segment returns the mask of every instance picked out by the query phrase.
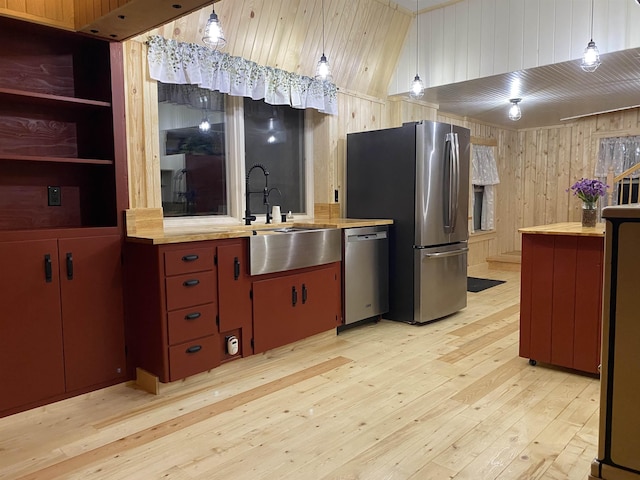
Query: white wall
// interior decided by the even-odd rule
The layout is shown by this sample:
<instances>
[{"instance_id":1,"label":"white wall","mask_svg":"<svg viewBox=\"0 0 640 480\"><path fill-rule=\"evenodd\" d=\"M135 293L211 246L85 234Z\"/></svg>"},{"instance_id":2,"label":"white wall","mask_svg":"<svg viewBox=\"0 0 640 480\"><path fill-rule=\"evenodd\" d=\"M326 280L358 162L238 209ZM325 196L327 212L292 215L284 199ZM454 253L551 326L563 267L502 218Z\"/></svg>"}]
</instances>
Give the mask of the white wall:
<instances>
[{"instance_id":1,"label":"white wall","mask_svg":"<svg viewBox=\"0 0 640 480\"><path fill-rule=\"evenodd\" d=\"M427 88L581 58L590 36L591 0L464 0L448 6L420 14L418 21L419 28L418 71ZM633 0L594 0L594 16L593 37L601 54L626 49L640 47L640 6ZM407 92L416 70L416 24L415 19L407 37L389 88L389 95Z\"/></svg>"}]
</instances>

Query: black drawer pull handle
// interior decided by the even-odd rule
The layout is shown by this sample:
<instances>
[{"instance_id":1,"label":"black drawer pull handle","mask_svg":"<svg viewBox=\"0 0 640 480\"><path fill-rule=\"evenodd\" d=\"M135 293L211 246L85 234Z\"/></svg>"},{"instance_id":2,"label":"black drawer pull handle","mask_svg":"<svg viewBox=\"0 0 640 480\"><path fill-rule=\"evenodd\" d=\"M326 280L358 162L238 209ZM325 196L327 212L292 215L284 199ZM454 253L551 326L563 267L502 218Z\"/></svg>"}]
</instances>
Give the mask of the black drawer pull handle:
<instances>
[{"instance_id":1,"label":"black drawer pull handle","mask_svg":"<svg viewBox=\"0 0 640 480\"><path fill-rule=\"evenodd\" d=\"M293 286L292 289L292 306L295 306L297 303L297 292L295 286Z\"/></svg>"},{"instance_id":2,"label":"black drawer pull handle","mask_svg":"<svg viewBox=\"0 0 640 480\"><path fill-rule=\"evenodd\" d=\"M184 316L185 320L194 320L200 317L202 313L198 312L194 312L186 315Z\"/></svg>"},{"instance_id":3,"label":"black drawer pull handle","mask_svg":"<svg viewBox=\"0 0 640 480\"><path fill-rule=\"evenodd\" d=\"M73 258L72 253L66 253L66 258L67 278L69 280L73 280Z\"/></svg>"},{"instance_id":4,"label":"black drawer pull handle","mask_svg":"<svg viewBox=\"0 0 640 480\"><path fill-rule=\"evenodd\" d=\"M307 300L307 289L305 284L302 284L302 303L305 304Z\"/></svg>"},{"instance_id":5,"label":"black drawer pull handle","mask_svg":"<svg viewBox=\"0 0 640 480\"><path fill-rule=\"evenodd\" d=\"M44 261L45 279L47 283L51 283L52 281L52 263L50 254L45 254L44 257Z\"/></svg>"},{"instance_id":6,"label":"black drawer pull handle","mask_svg":"<svg viewBox=\"0 0 640 480\"><path fill-rule=\"evenodd\" d=\"M238 280L240 275L240 263L238 257L234 257L234 280Z\"/></svg>"},{"instance_id":7,"label":"black drawer pull handle","mask_svg":"<svg viewBox=\"0 0 640 480\"><path fill-rule=\"evenodd\" d=\"M202 346L200 345L194 345L186 349L186 353L188 353L190 354L199 352L202 348Z\"/></svg>"},{"instance_id":8,"label":"black drawer pull handle","mask_svg":"<svg viewBox=\"0 0 640 480\"><path fill-rule=\"evenodd\" d=\"M185 255L182 257L182 261L187 262L189 262L197 260L199 257L199 256L195 254L191 254L189 255Z\"/></svg>"},{"instance_id":9,"label":"black drawer pull handle","mask_svg":"<svg viewBox=\"0 0 640 480\"><path fill-rule=\"evenodd\" d=\"M197 285L201 282L200 281L196 279L192 279L183 282L183 286L188 287L192 287Z\"/></svg>"}]
</instances>

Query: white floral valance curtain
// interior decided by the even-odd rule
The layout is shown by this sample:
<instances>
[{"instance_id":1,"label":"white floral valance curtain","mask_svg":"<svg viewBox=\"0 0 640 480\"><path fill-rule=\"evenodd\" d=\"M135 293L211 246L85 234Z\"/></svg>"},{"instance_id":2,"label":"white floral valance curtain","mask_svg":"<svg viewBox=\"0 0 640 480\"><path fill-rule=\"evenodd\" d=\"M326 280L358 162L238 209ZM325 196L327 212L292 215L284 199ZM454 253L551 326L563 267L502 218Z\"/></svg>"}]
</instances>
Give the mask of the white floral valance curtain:
<instances>
[{"instance_id":1,"label":"white floral valance curtain","mask_svg":"<svg viewBox=\"0 0 640 480\"><path fill-rule=\"evenodd\" d=\"M597 162L596 164L595 175L604 180L612 167L615 177L640 162L640 136L627 136L625 137L614 137L601 139ZM636 172L629 176L635 178L640 176L640 172Z\"/></svg>"},{"instance_id":2,"label":"white floral valance curtain","mask_svg":"<svg viewBox=\"0 0 640 480\"><path fill-rule=\"evenodd\" d=\"M204 46L167 39L160 36L151 36L148 40L148 63L151 78L168 84L190 84L214 91L261 100L273 105L288 105L299 109L313 108L325 113L337 114L336 86L332 82L318 80L279 69L260 65L240 57L235 57Z\"/></svg>"},{"instance_id":3,"label":"white floral valance curtain","mask_svg":"<svg viewBox=\"0 0 640 480\"><path fill-rule=\"evenodd\" d=\"M472 184L484 186L482 201L481 230L493 230L495 223L495 193L494 186L500 183L498 174L497 165L493 151L493 147L480 145L473 145L472 152Z\"/></svg>"}]
</instances>

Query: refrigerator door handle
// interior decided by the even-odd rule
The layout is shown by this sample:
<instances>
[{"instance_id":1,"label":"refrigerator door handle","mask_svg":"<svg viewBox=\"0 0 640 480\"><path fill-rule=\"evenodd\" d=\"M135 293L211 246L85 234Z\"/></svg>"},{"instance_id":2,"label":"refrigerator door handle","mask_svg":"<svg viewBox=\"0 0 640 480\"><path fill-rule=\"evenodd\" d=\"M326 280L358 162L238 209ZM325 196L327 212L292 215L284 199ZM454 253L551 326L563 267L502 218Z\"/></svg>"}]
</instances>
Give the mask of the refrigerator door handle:
<instances>
[{"instance_id":1,"label":"refrigerator door handle","mask_svg":"<svg viewBox=\"0 0 640 480\"><path fill-rule=\"evenodd\" d=\"M460 170L459 159L459 147L458 134L452 132L447 134L447 138L446 140L449 144L449 155L448 162L450 170L449 195L450 195L449 208L449 220L448 225L450 234L455 231L458 207L458 199L460 187L459 168Z\"/></svg>"},{"instance_id":2,"label":"refrigerator door handle","mask_svg":"<svg viewBox=\"0 0 640 480\"><path fill-rule=\"evenodd\" d=\"M466 247L461 249L453 251L436 253L426 253L425 252L424 257L429 258L439 258L455 256L468 252L469 249Z\"/></svg>"},{"instance_id":3,"label":"refrigerator door handle","mask_svg":"<svg viewBox=\"0 0 640 480\"><path fill-rule=\"evenodd\" d=\"M455 230L458 206L459 182L459 146L457 133L446 133L445 139L444 158L448 176L448 195L445 222L445 233L453 233Z\"/></svg>"},{"instance_id":4,"label":"refrigerator door handle","mask_svg":"<svg viewBox=\"0 0 640 480\"><path fill-rule=\"evenodd\" d=\"M452 201L451 188L451 150L452 146L451 141L451 133L445 135L444 154L443 162L444 164L444 169L447 181L443 183L446 187L443 197L445 204L443 215L444 217L444 231L447 235L451 233L451 205Z\"/></svg>"},{"instance_id":5,"label":"refrigerator door handle","mask_svg":"<svg viewBox=\"0 0 640 480\"><path fill-rule=\"evenodd\" d=\"M455 231L458 214L458 208L460 188L460 164L459 143L458 134L453 132L453 139L452 150L454 170L453 191L453 202L451 226L453 231Z\"/></svg>"}]
</instances>

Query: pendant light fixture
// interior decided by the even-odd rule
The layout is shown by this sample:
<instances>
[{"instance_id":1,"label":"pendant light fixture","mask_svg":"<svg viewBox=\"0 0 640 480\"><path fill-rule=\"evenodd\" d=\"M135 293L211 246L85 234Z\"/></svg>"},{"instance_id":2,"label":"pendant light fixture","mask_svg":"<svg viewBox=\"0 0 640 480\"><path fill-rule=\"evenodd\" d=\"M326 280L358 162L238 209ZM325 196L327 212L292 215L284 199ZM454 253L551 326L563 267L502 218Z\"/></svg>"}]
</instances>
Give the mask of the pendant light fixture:
<instances>
[{"instance_id":1,"label":"pendant light fixture","mask_svg":"<svg viewBox=\"0 0 640 480\"><path fill-rule=\"evenodd\" d=\"M424 93L424 85L418 73L416 73L410 88L410 97L414 99L419 99L423 97ZM419 37L419 25L418 20L419 16L418 11L418 0L416 0L416 72L418 71L419 57L418 53Z\"/></svg>"},{"instance_id":2,"label":"pendant light fixture","mask_svg":"<svg viewBox=\"0 0 640 480\"><path fill-rule=\"evenodd\" d=\"M211 127L211 125L209 121L206 112L207 111L203 112L203 118L200 124L199 125L199 130L203 133L209 132Z\"/></svg>"},{"instance_id":3,"label":"pendant light fixture","mask_svg":"<svg viewBox=\"0 0 640 480\"><path fill-rule=\"evenodd\" d=\"M508 115L510 120L515 121L519 120L522 116L520 106L519 108L519 103L521 100L521 98L514 98L509 100L512 104L509 110L509 111Z\"/></svg>"},{"instance_id":4,"label":"pendant light fixture","mask_svg":"<svg viewBox=\"0 0 640 480\"><path fill-rule=\"evenodd\" d=\"M582 60L581 65L582 70L586 72L594 72L598 68L601 63L598 49L593 39L593 27L594 5L594 0L591 0L591 38L586 47L583 56Z\"/></svg>"},{"instance_id":5,"label":"pendant light fixture","mask_svg":"<svg viewBox=\"0 0 640 480\"><path fill-rule=\"evenodd\" d=\"M201 133L206 133L210 131L211 125L208 119L207 111L208 99L205 95L200 97L200 102L202 106L203 117L198 127Z\"/></svg>"},{"instance_id":6,"label":"pendant light fixture","mask_svg":"<svg viewBox=\"0 0 640 480\"><path fill-rule=\"evenodd\" d=\"M322 54L316 68L316 72L315 79L325 81L331 81L333 80L331 71L329 63L325 54L325 27L324 4L324 0L322 0L321 6L322 10Z\"/></svg>"},{"instance_id":7,"label":"pendant light fixture","mask_svg":"<svg viewBox=\"0 0 640 480\"><path fill-rule=\"evenodd\" d=\"M214 49L222 49L226 45L226 41L220 21L215 11L215 7L213 5L213 10L208 20L204 30L204 35L202 39L203 43Z\"/></svg>"}]
</instances>

